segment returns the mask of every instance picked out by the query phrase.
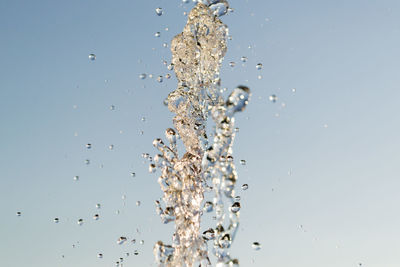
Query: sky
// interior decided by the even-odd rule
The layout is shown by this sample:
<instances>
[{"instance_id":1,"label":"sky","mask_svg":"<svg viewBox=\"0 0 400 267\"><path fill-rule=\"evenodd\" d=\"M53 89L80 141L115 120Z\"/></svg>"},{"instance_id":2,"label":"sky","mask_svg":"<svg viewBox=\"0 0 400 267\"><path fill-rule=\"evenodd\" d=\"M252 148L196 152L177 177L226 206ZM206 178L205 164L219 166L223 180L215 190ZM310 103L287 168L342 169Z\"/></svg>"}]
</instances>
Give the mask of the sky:
<instances>
[{"instance_id":1,"label":"sky","mask_svg":"<svg viewBox=\"0 0 400 267\"><path fill-rule=\"evenodd\" d=\"M221 69L222 87L229 91L240 85L248 85L252 93L249 105L235 120L239 128L233 148L238 174L237 192L241 197L240 228L231 249L231 256L239 259L241 266L308 267L396 267L400 265L399 161L400 157L400 92L400 2L396 0L230 0L233 11L220 19L229 26L231 38ZM49 1L1 0L0 5L0 169L0 265L10 267L33 266L114 266L121 256L125 266L155 266L152 247L159 239L169 244L173 230L173 224L163 225L155 212L154 201L162 196L156 174L150 174L142 153L156 154L151 141L163 136L165 129L172 126L172 115L163 104L165 97L176 88L176 79L163 63L171 60L169 41L184 28L186 15L194 4L178 0L118 1L98 0ZM168 73L173 77L160 83L155 78ZM120 236L128 237L129 242L118 246L117 241ZM257 240L262 248L256 252L250 245ZM205 218L202 228L212 227L212 220ZM163 7L163 16L157 16L154 10ZM247 191L240 190L240 184L249 184ZM96 54L96 61L88 60L91 53ZM268 99L273 94L278 97L275 103ZM255 68L259 62L264 66L260 71ZM239 60L243 55L249 59L244 63ZM138 76L143 73L148 75L143 81ZM92 219L98 213L99 220Z\"/></svg>"}]
</instances>

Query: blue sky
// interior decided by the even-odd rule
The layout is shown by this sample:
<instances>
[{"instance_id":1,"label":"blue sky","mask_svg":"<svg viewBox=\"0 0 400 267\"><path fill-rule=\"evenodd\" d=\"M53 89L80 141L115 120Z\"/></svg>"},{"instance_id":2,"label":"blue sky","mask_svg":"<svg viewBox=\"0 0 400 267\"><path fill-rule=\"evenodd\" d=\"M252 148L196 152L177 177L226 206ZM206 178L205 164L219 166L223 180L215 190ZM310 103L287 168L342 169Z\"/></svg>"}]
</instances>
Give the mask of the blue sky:
<instances>
[{"instance_id":1,"label":"blue sky","mask_svg":"<svg viewBox=\"0 0 400 267\"><path fill-rule=\"evenodd\" d=\"M241 261L241 266L353 267L396 267L400 264L399 175L400 144L399 139L400 2L393 0L349 0L345 1L287 0L230 0L234 12L221 19L229 26L232 37L221 71L222 85L230 90L241 83L251 88L252 96L249 106L236 120L240 130L235 140L234 155L239 175L238 184L249 183L249 190L237 192L242 197L241 225L231 253ZM151 140L163 135L165 129L172 126L172 115L161 102L177 85L174 77L158 83L155 78L138 79L141 73L160 75L170 73L161 61L171 59L169 48L163 48L187 23L183 11L189 11L194 3L184 4L179 0L123 1L50 1L2 0L0 4L0 140L0 209L2 216L0 231L1 265L9 267L32 266L112 266L121 256L125 258L125 266L153 266L152 246L158 240L169 242L173 226L161 224L152 202L162 196L155 174L149 174L141 153L155 154ZM137 239L136 244L117 245L119 236ZM254 251L250 246L255 240L262 244L262 250ZM203 228L209 228L213 222L205 217ZM273 93L279 100L274 104L267 99ZM154 14L157 7L163 7L163 16ZM88 60L89 53L96 53L96 61ZM97 222L91 218L96 212L101 216ZM242 56L249 57L246 63L239 62ZM262 71L255 68L257 63L263 63ZM79 218L85 219L82 227L77 224ZM231 61L237 62L234 68L228 66ZM87 143L93 144L90 150L84 148ZM61 220L57 225L53 221L55 216ZM103 252L103 260L95 257ZM238 164L244 158L247 165ZM101 210L94 206L101 202ZM72 180L78 174L80 181ZM140 255L132 255L136 249Z\"/></svg>"}]
</instances>

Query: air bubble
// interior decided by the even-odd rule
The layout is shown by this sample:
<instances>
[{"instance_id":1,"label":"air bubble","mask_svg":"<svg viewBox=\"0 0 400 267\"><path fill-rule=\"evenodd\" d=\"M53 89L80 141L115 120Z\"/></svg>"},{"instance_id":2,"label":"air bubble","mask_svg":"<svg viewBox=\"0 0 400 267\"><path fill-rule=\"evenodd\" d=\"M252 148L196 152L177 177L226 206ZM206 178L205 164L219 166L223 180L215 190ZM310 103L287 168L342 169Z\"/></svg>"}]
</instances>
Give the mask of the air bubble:
<instances>
[{"instance_id":1,"label":"air bubble","mask_svg":"<svg viewBox=\"0 0 400 267\"><path fill-rule=\"evenodd\" d=\"M241 188L243 189L241 190L247 190L249 186L247 185L249 184L243 184Z\"/></svg>"}]
</instances>

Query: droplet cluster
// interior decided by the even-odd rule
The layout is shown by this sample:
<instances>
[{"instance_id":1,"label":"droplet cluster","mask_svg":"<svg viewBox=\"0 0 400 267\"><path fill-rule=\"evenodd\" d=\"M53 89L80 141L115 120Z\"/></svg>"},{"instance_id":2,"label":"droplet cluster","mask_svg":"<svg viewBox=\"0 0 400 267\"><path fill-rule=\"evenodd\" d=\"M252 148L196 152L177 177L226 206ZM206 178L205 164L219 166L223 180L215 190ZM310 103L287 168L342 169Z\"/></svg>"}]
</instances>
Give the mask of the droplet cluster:
<instances>
[{"instance_id":1,"label":"droplet cluster","mask_svg":"<svg viewBox=\"0 0 400 267\"><path fill-rule=\"evenodd\" d=\"M176 114L173 120L174 128L168 128L165 132L166 142L159 138L153 140L153 146L159 151L150 162L149 171L154 173L158 168L162 174L157 178L163 193L163 199L155 201L156 211L164 224L175 222L175 231L172 237L172 244L168 245L159 240L154 247L154 255L159 266L211 266L210 255L211 251L217 257L217 266L238 266L238 260L230 257L228 251L238 228L241 205L234 189L237 177L232 155L232 146L235 135L234 114L244 110L250 98L250 90L245 86L237 86L225 101L220 94L220 86L219 69L227 49L228 27L220 21L219 16L226 14L229 7L227 1L209 0L201 0L188 15L188 20L183 32L175 36L171 43L172 60L171 65L178 81L177 89L169 94L166 102L170 111ZM202 214L214 212L217 224L204 232L200 231L200 222ZM215 124L214 138L212 142L207 138L206 127L209 116ZM213 188L214 196L212 200L204 199L205 188ZM181 140L186 151L180 158L177 147ZM208 247L208 242L212 242L212 251ZM223 219L229 215L228 223ZM146 153L146 158L150 158Z\"/></svg>"}]
</instances>

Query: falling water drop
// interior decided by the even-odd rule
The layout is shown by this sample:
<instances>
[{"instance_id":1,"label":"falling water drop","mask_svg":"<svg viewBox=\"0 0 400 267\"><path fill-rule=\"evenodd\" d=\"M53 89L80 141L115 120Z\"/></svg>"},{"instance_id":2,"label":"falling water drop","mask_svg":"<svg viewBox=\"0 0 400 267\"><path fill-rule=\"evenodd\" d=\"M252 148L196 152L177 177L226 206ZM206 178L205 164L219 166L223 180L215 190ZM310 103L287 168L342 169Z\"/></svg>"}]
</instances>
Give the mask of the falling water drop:
<instances>
[{"instance_id":1,"label":"falling water drop","mask_svg":"<svg viewBox=\"0 0 400 267\"><path fill-rule=\"evenodd\" d=\"M155 9L156 14L159 16L161 16L163 13L163 9L159 7Z\"/></svg>"},{"instance_id":2,"label":"falling water drop","mask_svg":"<svg viewBox=\"0 0 400 267\"><path fill-rule=\"evenodd\" d=\"M92 61L96 60L96 55L94 54L89 54L88 58L90 58L88 59Z\"/></svg>"},{"instance_id":3,"label":"falling water drop","mask_svg":"<svg viewBox=\"0 0 400 267\"><path fill-rule=\"evenodd\" d=\"M205 202L203 210L206 212L212 212L214 207L213 203L209 201Z\"/></svg>"},{"instance_id":4,"label":"falling water drop","mask_svg":"<svg viewBox=\"0 0 400 267\"><path fill-rule=\"evenodd\" d=\"M258 242L253 242L252 244L252 248L257 251L258 250L262 249L261 248L261 244Z\"/></svg>"},{"instance_id":5,"label":"falling water drop","mask_svg":"<svg viewBox=\"0 0 400 267\"><path fill-rule=\"evenodd\" d=\"M117 243L117 244L121 245L127 241L127 238L123 236L122 236L118 238Z\"/></svg>"},{"instance_id":6,"label":"falling water drop","mask_svg":"<svg viewBox=\"0 0 400 267\"><path fill-rule=\"evenodd\" d=\"M269 96L269 100L274 103L276 102L278 98L277 97L277 96L273 94L274 95L271 95Z\"/></svg>"},{"instance_id":7,"label":"falling water drop","mask_svg":"<svg viewBox=\"0 0 400 267\"><path fill-rule=\"evenodd\" d=\"M234 202L230 208L231 211L235 213L239 211L241 207L240 203L238 202Z\"/></svg>"}]
</instances>

